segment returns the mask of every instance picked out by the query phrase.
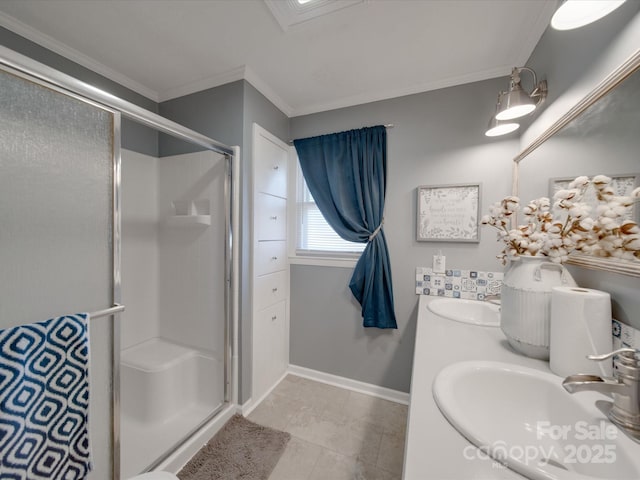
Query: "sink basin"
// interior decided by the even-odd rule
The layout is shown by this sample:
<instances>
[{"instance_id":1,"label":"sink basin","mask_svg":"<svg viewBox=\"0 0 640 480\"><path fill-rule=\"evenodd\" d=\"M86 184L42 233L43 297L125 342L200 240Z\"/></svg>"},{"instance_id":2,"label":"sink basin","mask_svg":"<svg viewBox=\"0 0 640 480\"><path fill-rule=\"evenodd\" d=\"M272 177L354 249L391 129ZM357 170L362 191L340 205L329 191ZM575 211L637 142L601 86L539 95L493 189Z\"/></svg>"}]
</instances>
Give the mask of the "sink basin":
<instances>
[{"instance_id":1,"label":"sink basin","mask_svg":"<svg viewBox=\"0 0 640 480\"><path fill-rule=\"evenodd\" d=\"M475 361L455 363L441 370L433 383L433 395L440 410L451 424L478 449L470 448L460 453L469 459L489 456L528 478L538 480L566 480L589 479L625 480L640 479L640 445L607 420L606 411L612 403L609 398L595 392L583 392L572 395L565 391L561 384L563 379L555 375L530 368L499 362Z\"/></svg>"},{"instance_id":2,"label":"sink basin","mask_svg":"<svg viewBox=\"0 0 640 480\"><path fill-rule=\"evenodd\" d=\"M428 309L432 312L438 315L452 320L469 324L495 327L500 325L500 313L499 306L491 303L472 300L445 298L431 301L428 305Z\"/></svg>"}]
</instances>

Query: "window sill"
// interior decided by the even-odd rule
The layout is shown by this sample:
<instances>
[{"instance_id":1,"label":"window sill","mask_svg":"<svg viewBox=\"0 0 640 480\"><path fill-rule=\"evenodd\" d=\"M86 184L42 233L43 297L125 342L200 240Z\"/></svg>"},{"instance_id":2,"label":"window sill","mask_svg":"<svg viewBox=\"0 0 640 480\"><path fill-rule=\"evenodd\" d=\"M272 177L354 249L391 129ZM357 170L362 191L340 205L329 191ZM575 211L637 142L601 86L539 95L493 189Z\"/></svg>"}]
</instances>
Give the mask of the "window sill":
<instances>
[{"instance_id":1,"label":"window sill","mask_svg":"<svg viewBox=\"0 0 640 480\"><path fill-rule=\"evenodd\" d=\"M359 258L360 257L340 257L301 255L289 256L289 264L294 265L323 266L326 267L354 268Z\"/></svg>"}]
</instances>

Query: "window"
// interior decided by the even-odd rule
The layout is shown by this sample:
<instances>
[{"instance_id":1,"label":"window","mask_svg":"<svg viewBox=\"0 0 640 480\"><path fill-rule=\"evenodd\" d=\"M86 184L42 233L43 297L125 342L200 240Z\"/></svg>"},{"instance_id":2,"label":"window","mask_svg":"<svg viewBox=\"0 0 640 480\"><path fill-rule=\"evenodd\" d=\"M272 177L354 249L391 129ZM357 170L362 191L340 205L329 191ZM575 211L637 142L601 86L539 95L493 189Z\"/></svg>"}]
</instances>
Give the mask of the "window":
<instances>
[{"instance_id":1,"label":"window","mask_svg":"<svg viewBox=\"0 0 640 480\"><path fill-rule=\"evenodd\" d=\"M296 249L297 254L306 255L327 254L327 256L340 256L345 255L357 257L366 248L366 243L351 242L341 238L326 221L320 212L311 195L305 181L300 168L296 168L297 172L297 180L296 184L297 196Z\"/></svg>"}]
</instances>

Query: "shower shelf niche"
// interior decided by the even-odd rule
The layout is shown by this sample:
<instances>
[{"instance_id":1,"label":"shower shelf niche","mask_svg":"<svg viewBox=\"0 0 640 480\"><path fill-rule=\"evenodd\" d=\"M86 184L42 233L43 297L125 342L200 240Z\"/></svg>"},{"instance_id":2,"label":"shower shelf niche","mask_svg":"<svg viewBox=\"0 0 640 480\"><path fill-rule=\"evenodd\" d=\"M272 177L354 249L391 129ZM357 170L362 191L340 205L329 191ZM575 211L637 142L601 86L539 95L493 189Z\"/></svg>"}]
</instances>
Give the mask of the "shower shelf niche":
<instances>
[{"instance_id":1,"label":"shower shelf niche","mask_svg":"<svg viewBox=\"0 0 640 480\"><path fill-rule=\"evenodd\" d=\"M176 201L172 202L173 211L173 215L169 216L166 221L167 225L180 227L187 226L210 226L211 222L210 207L209 200L198 200L194 201Z\"/></svg>"},{"instance_id":2,"label":"shower shelf niche","mask_svg":"<svg viewBox=\"0 0 640 480\"><path fill-rule=\"evenodd\" d=\"M167 218L167 224L170 226L209 226L211 223L211 215L175 215Z\"/></svg>"}]
</instances>

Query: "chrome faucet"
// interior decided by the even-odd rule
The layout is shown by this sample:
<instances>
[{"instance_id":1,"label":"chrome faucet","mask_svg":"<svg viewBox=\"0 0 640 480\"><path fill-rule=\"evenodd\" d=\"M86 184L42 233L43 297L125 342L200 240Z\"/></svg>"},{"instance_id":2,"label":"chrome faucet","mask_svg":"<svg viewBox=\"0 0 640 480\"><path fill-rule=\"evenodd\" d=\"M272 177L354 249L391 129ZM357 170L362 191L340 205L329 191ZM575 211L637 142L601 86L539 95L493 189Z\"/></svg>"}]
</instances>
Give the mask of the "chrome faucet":
<instances>
[{"instance_id":1,"label":"chrome faucet","mask_svg":"<svg viewBox=\"0 0 640 480\"><path fill-rule=\"evenodd\" d=\"M581 374L568 376L561 385L571 394L582 391L595 391L611 395L613 399L613 405L609 413L609 417L612 422L622 428L635 437L640 436L640 352L630 348L624 348L602 355L590 355L586 357L591 360L601 361L614 357L613 366L613 378Z\"/></svg>"},{"instance_id":2,"label":"chrome faucet","mask_svg":"<svg viewBox=\"0 0 640 480\"><path fill-rule=\"evenodd\" d=\"M485 295L483 299L484 301L498 305L502 304L501 303L501 295L499 294L488 294L490 295Z\"/></svg>"}]
</instances>

